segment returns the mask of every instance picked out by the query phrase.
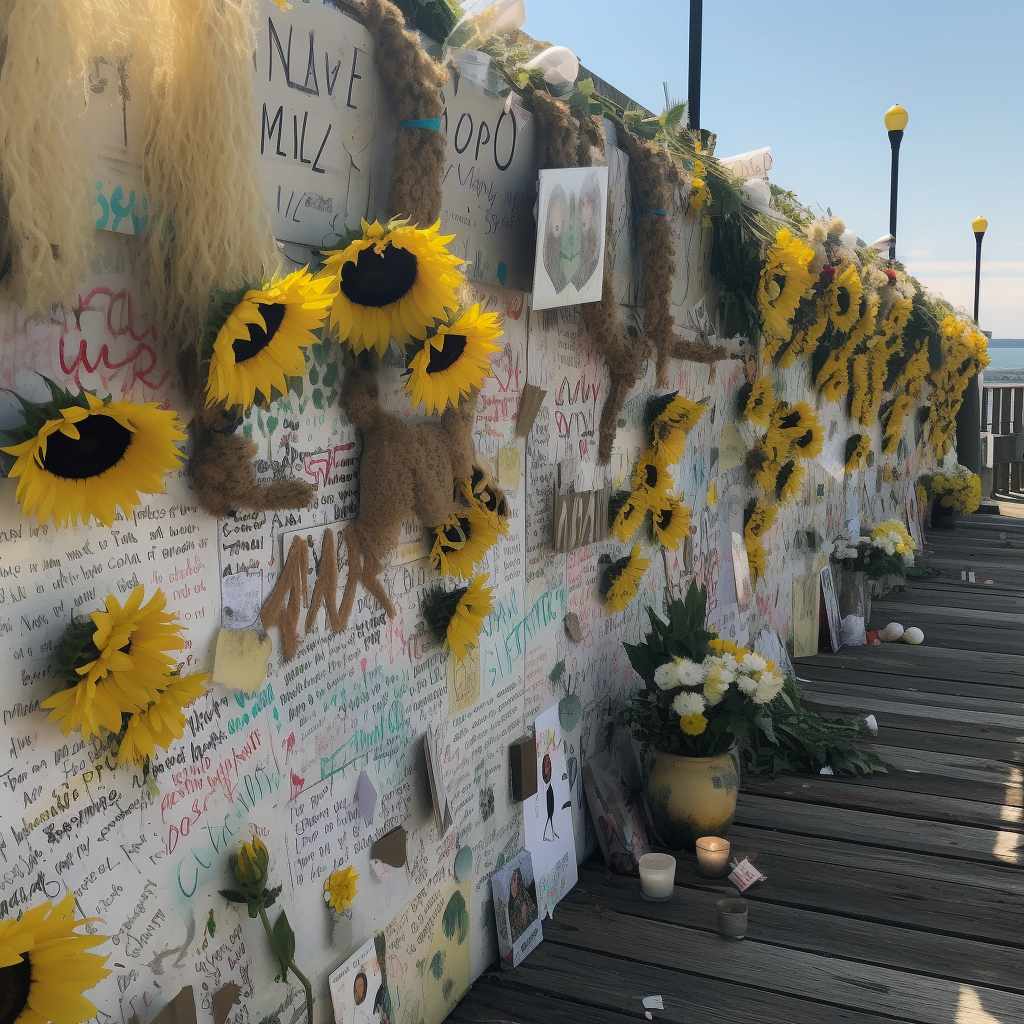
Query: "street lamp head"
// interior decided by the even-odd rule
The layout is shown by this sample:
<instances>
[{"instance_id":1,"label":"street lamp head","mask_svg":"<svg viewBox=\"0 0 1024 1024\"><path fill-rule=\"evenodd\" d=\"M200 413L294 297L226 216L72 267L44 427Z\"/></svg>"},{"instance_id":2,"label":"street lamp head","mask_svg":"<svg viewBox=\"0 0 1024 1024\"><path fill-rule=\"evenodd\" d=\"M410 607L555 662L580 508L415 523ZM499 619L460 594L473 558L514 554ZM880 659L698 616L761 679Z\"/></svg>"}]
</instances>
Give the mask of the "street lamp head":
<instances>
[{"instance_id":1,"label":"street lamp head","mask_svg":"<svg viewBox=\"0 0 1024 1024\"><path fill-rule=\"evenodd\" d=\"M886 129L890 131L901 131L905 130L909 120L908 112L897 103L886 112L884 119Z\"/></svg>"},{"instance_id":2,"label":"street lamp head","mask_svg":"<svg viewBox=\"0 0 1024 1024\"><path fill-rule=\"evenodd\" d=\"M972 229L976 235L982 235L987 231L988 223L984 217L980 215L972 221Z\"/></svg>"}]
</instances>

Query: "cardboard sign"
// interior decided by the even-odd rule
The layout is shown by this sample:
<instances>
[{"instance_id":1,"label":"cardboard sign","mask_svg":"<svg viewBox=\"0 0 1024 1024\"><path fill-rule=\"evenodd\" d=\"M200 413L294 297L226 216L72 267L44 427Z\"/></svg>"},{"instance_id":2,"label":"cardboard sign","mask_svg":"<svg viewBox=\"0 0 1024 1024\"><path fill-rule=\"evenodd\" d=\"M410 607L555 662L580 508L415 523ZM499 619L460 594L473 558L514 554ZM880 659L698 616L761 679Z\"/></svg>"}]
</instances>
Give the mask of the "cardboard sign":
<instances>
[{"instance_id":1,"label":"cardboard sign","mask_svg":"<svg viewBox=\"0 0 1024 1024\"><path fill-rule=\"evenodd\" d=\"M555 552L568 552L604 539L608 536L608 507L610 488L606 486L602 489L556 496L553 520L553 544Z\"/></svg>"},{"instance_id":2,"label":"cardboard sign","mask_svg":"<svg viewBox=\"0 0 1024 1024\"><path fill-rule=\"evenodd\" d=\"M840 612L834 577L830 565L825 565L821 570L819 575L821 587L821 591L826 613L833 652L837 652L842 646L842 618Z\"/></svg>"}]
</instances>

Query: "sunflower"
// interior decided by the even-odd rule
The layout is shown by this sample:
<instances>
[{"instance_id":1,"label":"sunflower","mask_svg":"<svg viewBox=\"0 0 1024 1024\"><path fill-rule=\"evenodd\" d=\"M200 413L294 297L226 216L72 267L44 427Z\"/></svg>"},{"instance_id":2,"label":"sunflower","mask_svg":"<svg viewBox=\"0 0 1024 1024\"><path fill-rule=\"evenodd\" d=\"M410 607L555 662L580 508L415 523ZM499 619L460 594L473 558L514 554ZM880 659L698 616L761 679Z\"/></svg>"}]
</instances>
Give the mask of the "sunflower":
<instances>
[{"instance_id":1,"label":"sunflower","mask_svg":"<svg viewBox=\"0 0 1024 1024\"><path fill-rule=\"evenodd\" d=\"M428 415L443 412L448 405L457 406L460 400L482 386L484 379L492 374L489 356L502 348L493 342L503 334L502 316L498 313L481 313L477 303L450 324L439 326L436 334L429 338L409 362L410 373L405 390L412 395L413 409L423 402Z\"/></svg>"},{"instance_id":2,"label":"sunflower","mask_svg":"<svg viewBox=\"0 0 1024 1024\"><path fill-rule=\"evenodd\" d=\"M646 450L637 461L631 479L631 484L634 491L643 494L653 494L668 495L674 484L669 465L655 448L651 447Z\"/></svg>"},{"instance_id":3,"label":"sunflower","mask_svg":"<svg viewBox=\"0 0 1024 1024\"><path fill-rule=\"evenodd\" d=\"M775 425L771 425L760 442L767 453L769 460L777 464L785 461L789 458L796 435L794 431L783 429Z\"/></svg>"},{"instance_id":4,"label":"sunflower","mask_svg":"<svg viewBox=\"0 0 1024 1024\"><path fill-rule=\"evenodd\" d=\"M247 290L227 314L213 341L206 392L207 408L219 403L247 412L255 402L268 403L275 394L285 394L289 390L288 378L302 376L305 370L304 349L320 340L313 332L321 328L334 297L329 278L315 278L303 268L263 288Z\"/></svg>"},{"instance_id":5,"label":"sunflower","mask_svg":"<svg viewBox=\"0 0 1024 1024\"><path fill-rule=\"evenodd\" d=\"M826 309L829 318L836 329L845 332L852 330L858 323L862 316L861 301L863 294L863 285L855 267L852 263L848 263L835 276L831 285L826 292Z\"/></svg>"},{"instance_id":6,"label":"sunflower","mask_svg":"<svg viewBox=\"0 0 1024 1024\"><path fill-rule=\"evenodd\" d=\"M95 1016L98 1008L82 994L111 974L104 966L109 957L86 951L107 941L107 935L77 935L75 929L97 919L76 919L74 893L69 891L57 905L46 901L24 912L18 920L8 919L0 922L0 1022L6 1024L79 1024Z\"/></svg>"},{"instance_id":7,"label":"sunflower","mask_svg":"<svg viewBox=\"0 0 1024 1024\"><path fill-rule=\"evenodd\" d=\"M913 304L911 299L901 296L896 299L879 327L879 333L887 343L891 342L895 346L897 339L901 338L905 326L912 310Z\"/></svg>"},{"instance_id":8,"label":"sunflower","mask_svg":"<svg viewBox=\"0 0 1024 1024\"><path fill-rule=\"evenodd\" d=\"M602 580L601 589L602 596L610 613L614 613L623 610L636 595L641 580L650 563L649 559L641 558L639 544L635 544L630 554L611 563L606 570Z\"/></svg>"},{"instance_id":9,"label":"sunflower","mask_svg":"<svg viewBox=\"0 0 1024 1024\"><path fill-rule=\"evenodd\" d=\"M865 292L861 297L860 304L860 315L850 334L848 339L851 349L874 334L876 325L876 320L880 302L878 294Z\"/></svg>"},{"instance_id":10,"label":"sunflower","mask_svg":"<svg viewBox=\"0 0 1024 1024\"><path fill-rule=\"evenodd\" d=\"M777 233L775 242L768 250L758 284L757 301L766 336L782 340L791 335L791 321L802 298L809 294L814 282L808 266L814 257L814 250L784 228Z\"/></svg>"},{"instance_id":11,"label":"sunflower","mask_svg":"<svg viewBox=\"0 0 1024 1024\"><path fill-rule=\"evenodd\" d=\"M761 377L754 384L751 389L744 408L745 415L751 422L761 426L768 426L772 415L778 403L774 394L772 380L767 377Z\"/></svg>"},{"instance_id":12,"label":"sunflower","mask_svg":"<svg viewBox=\"0 0 1024 1024\"><path fill-rule=\"evenodd\" d=\"M358 892L356 884L360 874L350 865L342 870L333 872L324 882L324 901L338 913L342 913L349 908Z\"/></svg>"},{"instance_id":13,"label":"sunflower","mask_svg":"<svg viewBox=\"0 0 1024 1024\"><path fill-rule=\"evenodd\" d=\"M797 458L806 460L815 458L822 452L824 441L824 427L817 418L816 413L812 422L807 423L807 429L800 436L793 439L792 454Z\"/></svg>"},{"instance_id":14,"label":"sunflower","mask_svg":"<svg viewBox=\"0 0 1024 1024\"><path fill-rule=\"evenodd\" d=\"M460 490L471 507L475 507L487 515L498 535L504 536L508 533L510 512L507 499L503 491L494 480L490 473L478 466L474 466L471 478L460 482Z\"/></svg>"},{"instance_id":15,"label":"sunflower","mask_svg":"<svg viewBox=\"0 0 1024 1024\"><path fill-rule=\"evenodd\" d=\"M674 464L682 458L688 434L707 410L707 399L695 403L676 392L651 399L647 406L647 416L651 425L654 455L665 465Z\"/></svg>"},{"instance_id":16,"label":"sunflower","mask_svg":"<svg viewBox=\"0 0 1024 1024\"><path fill-rule=\"evenodd\" d=\"M156 748L167 749L173 741L183 736L186 720L184 709L204 692L204 683L208 677L208 673L195 673L184 677L168 676L168 683L159 694L155 703L142 713L132 715L128 722L118 753L118 763L125 764L131 761L142 766L154 755Z\"/></svg>"},{"instance_id":17,"label":"sunflower","mask_svg":"<svg viewBox=\"0 0 1024 1024\"><path fill-rule=\"evenodd\" d=\"M434 530L435 540L430 556L431 564L443 574L467 578L472 577L476 566L495 543L499 534L496 522L489 517L487 513L475 505L465 509L459 509L452 513Z\"/></svg>"},{"instance_id":18,"label":"sunflower","mask_svg":"<svg viewBox=\"0 0 1024 1024\"><path fill-rule=\"evenodd\" d=\"M749 570L751 578L754 583L764 575L767 564L767 552L763 544L755 538L745 537L745 543Z\"/></svg>"},{"instance_id":19,"label":"sunflower","mask_svg":"<svg viewBox=\"0 0 1024 1024\"><path fill-rule=\"evenodd\" d=\"M651 509L653 530L658 543L669 550L676 550L689 532L691 520L691 510L677 497L672 496L665 499Z\"/></svg>"},{"instance_id":20,"label":"sunflower","mask_svg":"<svg viewBox=\"0 0 1024 1024\"><path fill-rule=\"evenodd\" d=\"M768 450L764 439L758 439L747 453L745 459L745 466L751 477L766 491L772 491L779 469L779 462L774 459Z\"/></svg>"},{"instance_id":21,"label":"sunflower","mask_svg":"<svg viewBox=\"0 0 1024 1024\"><path fill-rule=\"evenodd\" d=\"M775 523L778 513L778 507L761 499L759 499L748 507L744 527L746 536L759 539L765 535Z\"/></svg>"},{"instance_id":22,"label":"sunflower","mask_svg":"<svg viewBox=\"0 0 1024 1024\"><path fill-rule=\"evenodd\" d=\"M866 434L854 434L847 439L844 453L846 473L850 473L863 466L870 447L870 437Z\"/></svg>"},{"instance_id":23,"label":"sunflower","mask_svg":"<svg viewBox=\"0 0 1024 1024\"><path fill-rule=\"evenodd\" d=\"M483 574L474 578L468 588L462 588L454 611L446 628L446 638L449 648L460 662L465 658L469 651L477 646L483 621L493 610L492 590L485 585L489 578L488 574Z\"/></svg>"},{"instance_id":24,"label":"sunflower","mask_svg":"<svg viewBox=\"0 0 1024 1024\"><path fill-rule=\"evenodd\" d=\"M80 677L75 685L41 702L41 707L50 709L50 720L59 720L62 732L67 735L77 726L87 740L99 734L100 727L117 734L122 728L122 715L143 711L157 698L176 662L169 652L182 650L185 645L176 616L165 612L166 598L160 589L143 605L145 589L141 585L133 589L123 607L115 595L108 595L105 602L106 610L91 613L92 624L80 619L68 627L57 653L59 672L66 679Z\"/></svg>"},{"instance_id":25,"label":"sunflower","mask_svg":"<svg viewBox=\"0 0 1024 1024\"><path fill-rule=\"evenodd\" d=\"M830 401L836 401L848 391L850 383L848 365L852 346L848 343L829 352L816 375L815 380L825 398Z\"/></svg>"},{"instance_id":26,"label":"sunflower","mask_svg":"<svg viewBox=\"0 0 1024 1024\"><path fill-rule=\"evenodd\" d=\"M792 404L780 403L772 417L772 428L776 429L794 441L804 435L808 429L819 425L818 417L813 407L805 401Z\"/></svg>"},{"instance_id":27,"label":"sunflower","mask_svg":"<svg viewBox=\"0 0 1024 1024\"><path fill-rule=\"evenodd\" d=\"M118 506L129 519L133 508L141 502L140 494L164 492L164 473L177 468L184 457L177 446L186 436L175 412L158 408L155 403L106 402L86 391L74 396L48 381L52 400L39 406L21 401L25 424L4 432L16 443L1 450L17 458L9 476L19 478L16 497L25 516L35 515L41 524L52 518L57 526L86 524L91 516L107 527L113 526Z\"/></svg>"},{"instance_id":28,"label":"sunflower","mask_svg":"<svg viewBox=\"0 0 1024 1024\"><path fill-rule=\"evenodd\" d=\"M896 450L902 435L902 425L915 400L909 395L905 394L899 396L895 399L884 420L883 433L883 453L890 454Z\"/></svg>"},{"instance_id":29,"label":"sunflower","mask_svg":"<svg viewBox=\"0 0 1024 1024\"><path fill-rule=\"evenodd\" d=\"M644 491L635 491L624 495L623 499L616 512L610 528L612 533L623 543L628 542L634 535L642 523L647 513L651 508L650 498L654 496Z\"/></svg>"},{"instance_id":30,"label":"sunflower","mask_svg":"<svg viewBox=\"0 0 1024 1024\"><path fill-rule=\"evenodd\" d=\"M777 500L785 502L796 499L799 495L804 475L804 467L797 464L793 459L780 467L774 486L775 495Z\"/></svg>"},{"instance_id":31,"label":"sunflower","mask_svg":"<svg viewBox=\"0 0 1024 1024\"><path fill-rule=\"evenodd\" d=\"M336 280L338 289L334 297L330 316L331 328L338 327L340 341L349 343L355 353L373 349L383 356L392 338L402 346L425 338L436 321L445 321L459 306L457 291L464 281L458 268L465 263L446 249L455 236L440 236L440 221L427 229L416 228L401 220L393 220L385 227L378 222L362 222L362 236L343 249L329 253L325 261L323 274Z\"/></svg>"}]
</instances>

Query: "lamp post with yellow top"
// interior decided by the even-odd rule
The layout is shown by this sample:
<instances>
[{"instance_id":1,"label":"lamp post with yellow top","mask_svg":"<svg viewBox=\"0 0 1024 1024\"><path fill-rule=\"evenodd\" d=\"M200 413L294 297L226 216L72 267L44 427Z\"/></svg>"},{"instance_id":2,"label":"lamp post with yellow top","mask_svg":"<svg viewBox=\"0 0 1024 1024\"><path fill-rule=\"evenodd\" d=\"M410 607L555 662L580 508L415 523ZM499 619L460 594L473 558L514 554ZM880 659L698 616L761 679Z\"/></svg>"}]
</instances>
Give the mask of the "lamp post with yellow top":
<instances>
[{"instance_id":1,"label":"lamp post with yellow top","mask_svg":"<svg viewBox=\"0 0 1024 1024\"><path fill-rule=\"evenodd\" d=\"M979 374L974 374L968 380L963 395L962 403L956 417L957 459L960 464L983 477L983 494L987 499L990 488L981 455L981 400ZM980 215L972 223L976 244L976 256L974 302L973 312L976 324L979 317L980 283L982 243L989 222ZM987 508L983 504L982 511Z\"/></svg>"},{"instance_id":2,"label":"lamp post with yellow top","mask_svg":"<svg viewBox=\"0 0 1024 1024\"><path fill-rule=\"evenodd\" d=\"M889 250L889 261L894 261L896 257L896 241L899 151L904 132L909 120L908 112L897 103L887 111L884 118L885 125L887 129L891 148L891 182L890 205L890 226L889 231L892 238Z\"/></svg>"}]
</instances>

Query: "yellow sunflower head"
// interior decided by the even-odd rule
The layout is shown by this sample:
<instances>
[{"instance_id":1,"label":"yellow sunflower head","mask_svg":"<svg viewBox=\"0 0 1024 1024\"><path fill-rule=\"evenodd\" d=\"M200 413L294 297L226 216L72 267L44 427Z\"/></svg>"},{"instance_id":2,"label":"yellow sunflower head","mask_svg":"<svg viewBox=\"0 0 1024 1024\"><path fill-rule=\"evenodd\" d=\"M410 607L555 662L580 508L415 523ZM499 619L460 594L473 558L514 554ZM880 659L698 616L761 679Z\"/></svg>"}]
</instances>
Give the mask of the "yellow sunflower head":
<instances>
[{"instance_id":1,"label":"yellow sunflower head","mask_svg":"<svg viewBox=\"0 0 1024 1024\"><path fill-rule=\"evenodd\" d=\"M166 750L173 741L182 737L186 721L184 709L204 692L208 673L197 673L186 676L169 676L155 702L141 713L133 714L129 720L119 747L118 760L122 765L131 762L141 766L154 756L156 749Z\"/></svg>"},{"instance_id":2,"label":"yellow sunflower head","mask_svg":"<svg viewBox=\"0 0 1024 1024\"><path fill-rule=\"evenodd\" d=\"M300 377L305 373L304 350L320 340L315 333L322 327L333 298L332 281L327 277L315 278L303 268L265 287L246 290L239 299L237 294L226 299L212 318L209 333L214 333L206 391L207 407L220 404L246 412L257 402L263 406L289 390L289 378Z\"/></svg>"},{"instance_id":3,"label":"yellow sunflower head","mask_svg":"<svg viewBox=\"0 0 1024 1024\"><path fill-rule=\"evenodd\" d=\"M650 500L652 496L647 491L635 491L630 493L625 492L615 497L618 506L615 510L610 528L613 535L623 543L629 542L643 522L651 506Z\"/></svg>"},{"instance_id":4,"label":"yellow sunflower head","mask_svg":"<svg viewBox=\"0 0 1024 1024\"><path fill-rule=\"evenodd\" d=\"M814 280L808 268L815 254L813 249L801 240L794 237L788 229L781 229L776 236L775 243L768 249L758 285L757 298L764 331L767 336L782 340L788 339L792 332L792 320L801 299L810 293Z\"/></svg>"},{"instance_id":5,"label":"yellow sunflower head","mask_svg":"<svg viewBox=\"0 0 1024 1024\"><path fill-rule=\"evenodd\" d=\"M662 500L651 509L654 534L659 544L669 550L677 550L689 532L691 520L691 510L678 498L674 496Z\"/></svg>"},{"instance_id":6,"label":"yellow sunflower head","mask_svg":"<svg viewBox=\"0 0 1024 1024\"><path fill-rule=\"evenodd\" d=\"M497 523L484 511L475 504L468 508L455 510L434 530L435 538L431 553L431 564L443 574L470 579L473 575L476 567L496 541L499 534Z\"/></svg>"},{"instance_id":7,"label":"yellow sunflower head","mask_svg":"<svg viewBox=\"0 0 1024 1024\"><path fill-rule=\"evenodd\" d=\"M143 606L144 587L138 586L132 591L123 607L115 595L107 595L105 611L92 613L91 620L74 620L66 631L56 654L57 675L74 685L41 702L41 706L50 710L50 720L59 720L63 734L67 735L75 728L80 728L85 739L100 735L100 727L116 734L122 729L122 716L142 711L156 699L175 663L170 653L185 648L176 616L165 612L165 597L160 590Z\"/></svg>"},{"instance_id":8,"label":"yellow sunflower head","mask_svg":"<svg viewBox=\"0 0 1024 1024\"><path fill-rule=\"evenodd\" d=\"M683 456L687 436L706 411L708 399L694 402L677 392L656 396L647 401L646 418L652 433L652 449L659 460L668 465L678 462Z\"/></svg>"},{"instance_id":9,"label":"yellow sunflower head","mask_svg":"<svg viewBox=\"0 0 1024 1024\"><path fill-rule=\"evenodd\" d=\"M759 539L765 535L775 523L778 513L778 507L763 499L757 499L756 502L751 503L746 510L744 530L747 538Z\"/></svg>"},{"instance_id":10,"label":"yellow sunflower head","mask_svg":"<svg viewBox=\"0 0 1024 1024\"><path fill-rule=\"evenodd\" d=\"M25 424L4 431L15 443L0 450L17 457L9 475L19 480L15 496L25 516L35 516L41 523L51 519L59 526L87 523L91 517L108 527L113 525L118 507L130 519L131 510L141 502L140 494L164 492L163 475L178 467L184 457L177 446L186 436L175 412L158 408L156 404L104 401L86 391L74 396L48 380L52 399L40 405L21 401Z\"/></svg>"},{"instance_id":11,"label":"yellow sunflower head","mask_svg":"<svg viewBox=\"0 0 1024 1024\"><path fill-rule=\"evenodd\" d=\"M449 591L438 585L426 592L422 600L421 610L428 629L439 641L445 642L452 653L459 661L463 660L471 649L477 646L483 622L493 609L492 590L486 586L489 574L482 574L473 578L469 585Z\"/></svg>"},{"instance_id":12,"label":"yellow sunflower head","mask_svg":"<svg viewBox=\"0 0 1024 1024\"><path fill-rule=\"evenodd\" d=\"M610 614L623 610L636 595L642 578L650 563L649 559L641 558L639 544L635 544L630 554L611 563L605 571L601 585L601 593Z\"/></svg>"},{"instance_id":13,"label":"yellow sunflower head","mask_svg":"<svg viewBox=\"0 0 1024 1024\"><path fill-rule=\"evenodd\" d=\"M897 397L893 402L883 420L883 453L890 454L896 450L903 433L903 423L907 415L913 406L915 400L909 395L905 394Z\"/></svg>"},{"instance_id":14,"label":"yellow sunflower head","mask_svg":"<svg viewBox=\"0 0 1024 1024\"><path fill-rule=\"evenodd\" d=\"M412 397L413 408L423 404L428 415L442 412L450 405L454 407L464 398L482 387L484 379L492 375L490 355L501 350L501 346L493 342L503 334L502 316L498 313L481 313L477 303L464 312L449 325L440 325L434 335L429 337L409 361L409 377L405 389Z\"/></svg>"},{"instance_id":15,"label":"yellow sunflower head","mask_svg":"<svg viewBox=\"0 0 1024 1024\"><path fill-rule=\"evenodd\" d=\"M342 870L333 872L324 882L324 896L325 902L340 914L349 908L358 892L356 884L360 874L350 865Z\"/></svg>"},{"instance_id":16,"label":"yellow sunflower head","mask_svg":"<svg viewBox=\"0 0 1024 1024\"><path fill-rule=\"evenodd\" d=\"M746 398L743 411L747 419L753 423L762 426L768 426L778 402L774 394L772 380L767 377L760 377L750 388Z\"/></svg>"},{"instance_id":17,"label":"yellow sunflower head","mask_svg":"<svg viewBox=\"0 0 1024 1024\"><path fill-rule=\"evenodd\" d=\"M862 295L860 301L860 315L849 336L850 345L855 347L866 339L870 338L874 333L876 328L876 320L880 303L878 293L865 291Z\"/></svg>"},{"instance_id":18,"label":"yellow sunflower head","mask_svg":"<svg viewBox=\"0 0 1024 1024\"><path fill-rule=\"evenodd\" d=\"M815 413L813 420L807 423L805 432L793 438L792 453L797 458L806 460L816 458L822 452L824 440L824 427L817 418Z\"/></svg>"},{"instance_id":19,"label":"yellow sunflower head","mask_svg":"<svg viewBox=\"0 0 1024 1024\"><path fill-rule=\"evenodd\" d=\"M870 449L870 436L866 434L853 434L847 439L844 452L845 464L845 472L851 473L865 464L866 457Z\"/></svg>"},{"instance_id":20,"label":"yellow sunflower head","mask_svg":"<svg viewBox=\"0 0 1024 1024\"><path fill-rule=\"evenodd\" d=\"M658 451L651 447L646 450L637 461L631 479L631 486L635 492L660 494L664 495L670 492L674 484L669 465Z\"/></svg>"},{"instance_id":21,"label":"yellow sunflower head","mask_svg":"<svg viewBox=\"0 0 1024 1024\"><path fill-rule=\"evenodd\" d=\"M471 478L460 482L460 491L470 506L476 507L488 516L498 535L504 536L508 533L510 511L507 498L503 490L497 484L489 470L478 464L473 467Z\"/></svg>"},{"instance_id":22,"label":"yellow sunflower head","mask_svg":"<svg viewBox=\"0 0 1024 1024\"><path fill-rule=\"evenodd\" d=\"M766 444L764 439L758 439L746 454L745 461L745 466L748 472L761 488L767 492L773 490L779 467L779 462L774 459Z\"/></svg>"},{"instance_id":23,"label":"yellow sunflower head","mask_svg":"<svg viewBox=\"0 0 1024 1024\"><path fill-rule=\"evenodd\" d=\"M756 583L764 575L767 564L767 550L759 539L746 536L745 543L748 561L748 566L752 582Z\"/></svg>"},{"instance_id":24,"label":"yellow sunflower head","mask_svg":"<svg viewBox=\"0 0 1024 1024\"><path fill-rule=\"evenodd\" d=\"M853 263L846 263L835 275L826 293L826 309L829 318L836 329L845 333L852 330L858 323L862 314L861 303L863 287L860 277Z\"/></svg>"},{"instance_id":25,"label":"yellow sunflower head","mask_svg":"<svg viewBox=\"0 0 1024 1024\"><path fill-rule=\"evenodd\" d=\"M343 249L328 254L322 275L337 282L330 316L331 328L337 328L340 341L347 342L355 353L373 349L383 357L392 338L401 346L424 339L436 322L445 321L460 305L457 293L464 280L458 268L465 262L448 251L447 246L456 236L441 236L439 221L429 228L421 229L393 219L385 228L378 222L362 222L362 236Z\"/></svg>"},{"instance_id":26,"label":"yellow sunflower head","mask_svg":"<svg viewBox=\"0 0 1024 1024\"><path fill-rule=\"evenodd\" d=\"M774 488L776 499L783 502L794 500L799 496L804 474L804 466L797 464L793 459L780 467L775 483Z\"/></svg>"},{"instance_id":27,"label":"yellow sunflower head","mask_svg":"<svg viewBox=\"0 0 1024 1024\"><path fill-rule=\"evenodd\" d=\"M18 920L11 918L0 922L0 1020L7 1024L78 1024L97 1015L97 1007L82 994L112 973L103 966L109 957L87 951L107 941L108 937L103 935L78 935L76 929L96 919L76 919L74 894L70 891L56 904L46 901L25 911Z\"/></svg>"}]
</instances>

